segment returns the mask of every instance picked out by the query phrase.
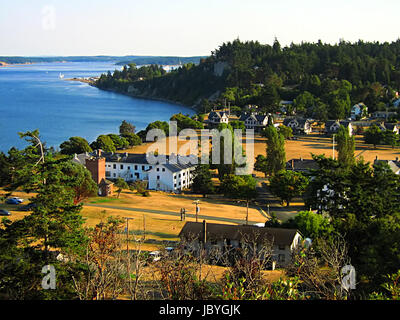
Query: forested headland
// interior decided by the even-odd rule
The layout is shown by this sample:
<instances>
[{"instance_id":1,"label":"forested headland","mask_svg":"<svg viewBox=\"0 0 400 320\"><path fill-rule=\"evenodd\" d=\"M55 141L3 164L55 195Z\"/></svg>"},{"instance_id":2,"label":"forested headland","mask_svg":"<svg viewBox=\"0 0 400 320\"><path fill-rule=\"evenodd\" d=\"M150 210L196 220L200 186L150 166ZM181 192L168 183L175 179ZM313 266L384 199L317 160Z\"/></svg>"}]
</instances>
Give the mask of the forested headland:
<instances>
[{"instance_id":1,"label":"forested headland","mask_svg":"<svg viewBox=\"0 0 400 320\"><path fill-rule=\"evenodd\" d=\"M123 70L101 75L96 87L144 97L164 99L181 103L190 106L194 106L203 112L209 111L212 105L225 103L232 106L232 111L239 113L246 104L257 104L264 112L276 112L280 110L279 101L284 100L293 101L292 107L299 114L317 119L344 119L350 115L351 106L359 102L365 102L370 113L390 107L400 86L400 40L390 43L368 42L360 41L353 43L341 41L337 44L315 43L303 43L282 47L277 39L270 45L253 41L243 42L238 39L231 42L224 43L208 57L200 60L199 64L188 63L168 73L163 71L160 66L151 65L139 68L134 64L126 65Z\"/></svg>"}]
</instances>

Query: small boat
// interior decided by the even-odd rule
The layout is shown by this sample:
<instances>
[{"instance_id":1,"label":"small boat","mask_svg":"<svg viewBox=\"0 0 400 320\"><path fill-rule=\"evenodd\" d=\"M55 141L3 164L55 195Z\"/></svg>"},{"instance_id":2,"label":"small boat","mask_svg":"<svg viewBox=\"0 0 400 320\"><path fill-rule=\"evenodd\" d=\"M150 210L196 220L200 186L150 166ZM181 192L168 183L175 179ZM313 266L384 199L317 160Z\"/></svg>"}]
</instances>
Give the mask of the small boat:
<instances>
[{"instance_id":1,"label":"small boat","mask_svg":"<svg viewBox=\"0 0 400 320\"><path fill-rule=\"evenodd\" d=\"M64 77L64 76L61 72L59 75L60 80L61 79L65 78Z\"/></svg>"}]
</instances>

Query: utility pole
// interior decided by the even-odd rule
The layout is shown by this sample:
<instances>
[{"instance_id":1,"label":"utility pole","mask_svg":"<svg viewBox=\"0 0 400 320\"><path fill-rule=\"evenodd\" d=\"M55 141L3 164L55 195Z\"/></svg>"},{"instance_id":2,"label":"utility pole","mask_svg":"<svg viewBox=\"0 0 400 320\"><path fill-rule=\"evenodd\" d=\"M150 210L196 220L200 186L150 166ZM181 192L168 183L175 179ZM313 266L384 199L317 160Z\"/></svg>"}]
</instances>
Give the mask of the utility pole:
<instances>
[{"instance_id":1,"label":"utility pole","mask_svg":"<svg viewBox=\"0 0 400 320\"><path fill-rule=\"evenodd\" d=\"M335 160L335 134L332 135L333 139L333 143L332 147L333 155L333 160Z\"/></svg>"},{"instance_id":2,"label":"utility pole","mask_svg":"<svg viewBox=\"0 0 400 320\"><path fill-rule=\"evenodd\" d=\"M200 211L199 202L200 204L199 200L196 200L193 202L196 206L195 214L196 218L196 222L198 222L198 214Z\"/></svg>"}]
</instances>

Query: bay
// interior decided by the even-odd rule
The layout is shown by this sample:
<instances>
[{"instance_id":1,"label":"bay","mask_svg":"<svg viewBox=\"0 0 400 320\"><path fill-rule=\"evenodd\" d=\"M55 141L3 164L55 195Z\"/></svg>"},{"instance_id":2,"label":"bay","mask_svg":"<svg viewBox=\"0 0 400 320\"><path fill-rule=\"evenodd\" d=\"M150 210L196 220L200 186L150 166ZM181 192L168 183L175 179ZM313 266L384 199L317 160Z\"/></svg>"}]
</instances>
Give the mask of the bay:
<instances>
[{"instance_id":1,"label":"bay","mask_svg":"<svg viewBox=\"0 0 400 320\"><path fill-rule=\"evenodd\" d=\"M180 112L184 114L193 115L194 111L187 107L160 101L134 98L111 92L100 90L85 83L65 80L76 77L89 77L98 76L102 73L122 68L113 63L91 62L68 62L64 63L45 63L0 67L0 151L6 152L13 146L21 149L28 144L18 136L18 132L39 129L41 137L48 147L52 146L57 149L62 142L73 136L80 136L87 139L90 144L101 134L118 133L121 122L125 120L135 125L137 131L145 128L149 123L157 120L168 121L172 115ZM59 73L64 74L64 79L60 79Z\"/></svg>"}]
</instances>

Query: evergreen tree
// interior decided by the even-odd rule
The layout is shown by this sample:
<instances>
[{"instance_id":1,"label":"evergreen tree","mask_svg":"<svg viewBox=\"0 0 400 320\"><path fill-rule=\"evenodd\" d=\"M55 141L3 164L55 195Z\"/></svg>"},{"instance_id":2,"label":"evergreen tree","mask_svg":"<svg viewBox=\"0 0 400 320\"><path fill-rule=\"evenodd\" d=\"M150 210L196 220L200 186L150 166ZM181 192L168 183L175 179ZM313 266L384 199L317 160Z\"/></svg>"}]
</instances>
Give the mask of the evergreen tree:
<instances>
[{"instance_id":1,"label":"evergreen tree","mask_svg":"<svg viewBox=\"0 0 400 320\"><path fill-rule=\"evenodd\" d=\"M267 138L267 149L266 151L267 155L266 159L267 165L267 171L266 171L268 175L274 175L281 170L285 168L286 157L285 152L285 140L282 134L278 133L277 129L273 126L268 126L265 130L265 135Z\"/></svg>"},{"instance_id":2,"label":"evergreen tree","mask_svg":"<svg viewBox=\"0 0 400 320\"><path fill-rule=\"evenodd\" d=\"M348 166L354 164L355 160L354 156L355 146L355 141L354 137L350 137L348 129L341 125L339 128L337 135L338 160L340 164L344 166Z\"/></svg>"},{"instance_id":3,"label":"evergreen tree","mask_svg":"<svg viewBox=\"0 0 400 320\"><path fill-rule=\"evenodd\" d=\"M202 194L205 198L207 194L211 194L215 192L212 180L212 176L210 172L210 168L209 165L201 164L199 165L198 165L193 173L194 178L193 179L192 188L193 192Z\"/></svg>"}]
</instances>

